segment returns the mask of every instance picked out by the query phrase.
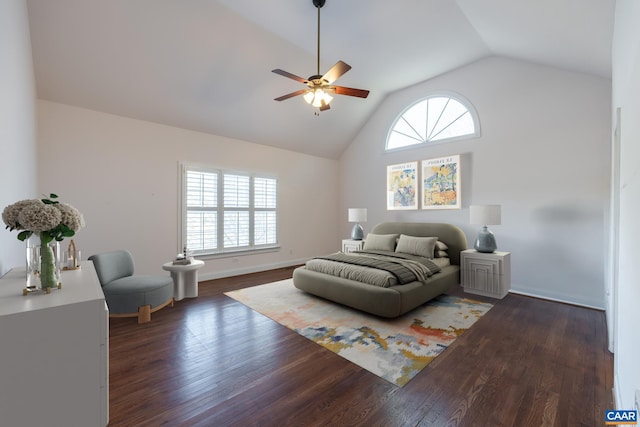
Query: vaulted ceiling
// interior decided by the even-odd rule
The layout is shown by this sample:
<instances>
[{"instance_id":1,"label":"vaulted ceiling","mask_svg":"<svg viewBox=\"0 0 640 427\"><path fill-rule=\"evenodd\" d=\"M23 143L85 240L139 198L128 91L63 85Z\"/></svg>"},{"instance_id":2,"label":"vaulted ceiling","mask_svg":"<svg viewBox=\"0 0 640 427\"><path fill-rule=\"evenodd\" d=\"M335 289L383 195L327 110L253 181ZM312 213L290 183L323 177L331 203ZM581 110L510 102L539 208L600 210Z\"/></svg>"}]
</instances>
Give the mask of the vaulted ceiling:
<instances>
[{"instance_id":1,"label":"vaulted ceiling","mask_svg":"<svg viewBox=\"0 0 640 427\"><path fill-rule=\"evenodd\" d=\"M321 11L321 74L340 59L354 67L335 84L371 90L368 99L336 96L329 110L318 114L299 97L276 103L273 98L303 88L302 84L270 72L277 67L306 78L316 73L317 11L310 0L27 0L38 98L125 116L336 159L388 94L488 56L498 55L611 78L611 48L615 0L327 0Z\"/></svg>"}]
</instances>

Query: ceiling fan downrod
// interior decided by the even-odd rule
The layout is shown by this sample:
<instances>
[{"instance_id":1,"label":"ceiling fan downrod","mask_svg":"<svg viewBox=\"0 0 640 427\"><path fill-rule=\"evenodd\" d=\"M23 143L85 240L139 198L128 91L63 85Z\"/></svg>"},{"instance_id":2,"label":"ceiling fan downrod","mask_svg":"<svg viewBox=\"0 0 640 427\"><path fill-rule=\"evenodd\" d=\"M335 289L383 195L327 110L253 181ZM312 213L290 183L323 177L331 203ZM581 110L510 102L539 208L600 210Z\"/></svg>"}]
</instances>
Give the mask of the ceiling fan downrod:
<instances>
[{"instance_id":1,"label":"ceiling fan downrod","mask_svg":"<svg viewBox=\"0 0 640 427\"><path fill-rule=\"evenodd\" d=\"M326 0L312 0L313 5L317 8L318 13L317 20L317 71L316 75L320 77L320 10L324 5Z\"/></svg>"}]
</instances>

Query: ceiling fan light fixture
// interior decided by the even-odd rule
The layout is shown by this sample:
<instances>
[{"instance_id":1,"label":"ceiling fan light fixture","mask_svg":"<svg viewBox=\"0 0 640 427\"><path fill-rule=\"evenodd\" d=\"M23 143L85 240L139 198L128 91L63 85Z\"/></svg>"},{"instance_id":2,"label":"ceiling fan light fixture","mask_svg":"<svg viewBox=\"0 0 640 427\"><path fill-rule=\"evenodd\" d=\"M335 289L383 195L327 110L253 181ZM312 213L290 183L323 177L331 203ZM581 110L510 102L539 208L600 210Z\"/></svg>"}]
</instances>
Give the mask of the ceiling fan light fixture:
<instances>
[{"instance_id":1,"label":"ceiling fan light fixture","mask_svg":"<svg viewBox=\"0 0 640 427\"><path fill-rule=\"evenodd\" d=\"M314 107L320 107L324 105L328 105L333 99L329 92L325 91L321 88L314 89L310 89L304 96L306 102Z\"/></svg>"},{"instance_id":2,"label":"ceiling fan light fixture","mask_svg":"<svg viewBox=\"0 0 640 427\"><path fill-rule=\"evenodd\" d=\"M315 91L311 90L310 90L306 92L304 96L304 100L309 104L312 104L315 97Z\"/></svg>"},{"instance_id":3,"label":"ceiling fan light fixture","mask_svg":"<svg viewBox=\"0 0 640 427\"><path fill-rule=\"evenodd\" d=\"M333 100L333 98L328 92L324 92L323 98L324 100L324 104L327 105Z\"/></svg>"}]
</instances>

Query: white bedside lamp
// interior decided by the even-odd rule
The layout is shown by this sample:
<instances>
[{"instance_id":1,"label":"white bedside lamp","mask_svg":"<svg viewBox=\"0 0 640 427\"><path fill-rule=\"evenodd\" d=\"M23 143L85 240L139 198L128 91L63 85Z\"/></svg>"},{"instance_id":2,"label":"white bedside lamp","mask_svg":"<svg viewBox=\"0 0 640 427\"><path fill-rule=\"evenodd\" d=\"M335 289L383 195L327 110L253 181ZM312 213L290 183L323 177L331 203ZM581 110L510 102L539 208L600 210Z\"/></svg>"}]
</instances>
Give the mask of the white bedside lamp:
<instances>
[{"instance_id":1,"label":"white bedside lamp","mask_svg":"<svg viewBox=\"0 0 640 427\"><path fill-rule=\"evenodd\" d=\"M348 221L356 223L353 228L351 234L351 240L363 240L364 236L364 232L362 227L359 223L367 221L367 208L348 208Z\"/></svg>"},{"instance_id":2,"label":"white bedside lamp","mask_svg":"<svg viewBox=\"0 0 640 427\"><path fill-rule=\"evenodd\" d=\"M479 252L486 253L493 253L497 248L495 237L492 232L488 229L487 225L501 225L501 205L470 205L470 224L482 224L483 226L479 233L474 246L474 249Z\"/></svg>"}]
</instances>

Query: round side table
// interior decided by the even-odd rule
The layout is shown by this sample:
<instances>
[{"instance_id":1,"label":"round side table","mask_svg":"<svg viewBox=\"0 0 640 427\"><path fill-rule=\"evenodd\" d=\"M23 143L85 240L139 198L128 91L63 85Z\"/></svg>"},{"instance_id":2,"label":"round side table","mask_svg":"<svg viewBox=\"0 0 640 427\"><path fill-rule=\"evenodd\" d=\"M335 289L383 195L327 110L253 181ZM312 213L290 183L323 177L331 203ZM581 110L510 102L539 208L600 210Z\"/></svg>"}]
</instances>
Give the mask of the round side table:
<instances>
[{"instance_id":1,"label":"round side table","mask_svg":"<svg viewBox=\"0 0 640 427\"><path fill-rule=\"evenodd\" d=\"M174 284L174 300L177 301L187 298L194 298L198 296L198 270L204 266L204 262L200 260L193 260L190 264L182 265L174 265L173 262L168 262L162 265L163 270L170 271Z\"/></svg>"}]
</instances>

